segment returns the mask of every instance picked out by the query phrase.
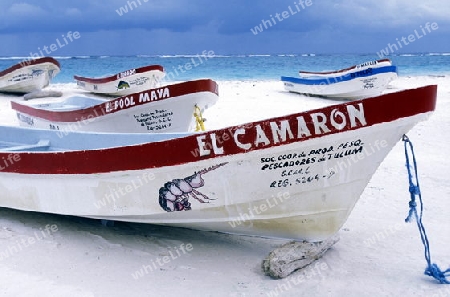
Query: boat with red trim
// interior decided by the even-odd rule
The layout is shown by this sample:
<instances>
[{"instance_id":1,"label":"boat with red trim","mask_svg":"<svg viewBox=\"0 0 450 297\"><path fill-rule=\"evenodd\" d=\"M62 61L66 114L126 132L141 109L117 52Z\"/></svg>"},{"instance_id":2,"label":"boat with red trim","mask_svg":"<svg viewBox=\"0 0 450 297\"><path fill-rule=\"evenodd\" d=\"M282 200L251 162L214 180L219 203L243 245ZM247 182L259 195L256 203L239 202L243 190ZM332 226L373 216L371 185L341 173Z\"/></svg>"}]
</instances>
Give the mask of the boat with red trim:
<instances>
[{"instance_id":1,"label":"boat with red trim","mask_svg":"<svg viewBox=\"0 0 450 297\"><path fill-rule=\"evenodd\" d=\"M60 71L60 63L55 59L51 57L43 57L35 59L26 60L12 66L0 72L0 92L23 94L41 90L49 85L51 81Z\"/></svg>"},{"instance_id":2,"label":"boat with red trim","mask_svg":"<svg viewBox=\"0 0 450 297\"><path fill-rule=\"evenodd\" d=\"M208 79L202 79L167 85L162 87L120 97L110 100L102 98L77 95L60 100L36 99L31 102L17 101L11 101L11 108L16 111L17 117L21 126L46 129L59 130L61 134L73 131L120 132L129 133L139 133L184 132L197 130L198 123L203 123L202 112L216 103L218 99L218 85L215 81Z\"/></svg>"},{"instance_id":3,"label":"boat with red trim","mask_svg":"<svg viewBox=\"0 0 450 297\"><path fill-rule=\"evenodd\" d=\"M409 130L432 114L436 105L437 85L414 88L356 101L352 101L298 113L200 133L173 133L149 134L72 132L62 136L58 131L0 126L0 206L27 211L61 214L99 219L157 224L250 235L312 241L321 241L335 234L342 227L372 176L391 150Z\"/></svg>"},{"instance_id":4,"label":"boat with red trim","mask_svg":"<svg viewBox=\"0 0 450 297\"><path fill-rule=\"evenodd\" d=\"M94 78L75 75L74 78L77 83L78 87L87 91L97 94L112 96L125 96L134 93L136 93L159 86L160 82L165 75L164 68L160 65L149 65L141 67L129 69L125 71L112 75L103 77Z\"/></svg>"}]
</instances>

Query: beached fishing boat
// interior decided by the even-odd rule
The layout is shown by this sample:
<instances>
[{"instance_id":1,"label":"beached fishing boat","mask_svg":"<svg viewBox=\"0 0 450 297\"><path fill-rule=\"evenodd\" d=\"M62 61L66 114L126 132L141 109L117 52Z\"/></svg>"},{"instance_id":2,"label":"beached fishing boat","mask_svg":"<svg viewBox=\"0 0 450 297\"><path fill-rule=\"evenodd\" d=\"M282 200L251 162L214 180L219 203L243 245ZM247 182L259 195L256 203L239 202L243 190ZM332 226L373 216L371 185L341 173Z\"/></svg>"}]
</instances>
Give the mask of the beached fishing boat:
<instances>
[{"instance_id":1,"label":"beached fishing boat","mask_svg":"<svg viewBox=\"0 0 450 297\"><path fill-rule=\"evenodd\" d=\"M300 70L299 75L304 78L309 77L318 77L316 76L324 77L328 77L341 76L352 72L356 72L364 70L371 68L378 68L386 66L391 66L393 62L389 59L383 59L377 60L369 61L356 65L346 68L338 70L321 72L316 72Z\"/></svg>"},{"instance_id":2,"label":"beached fishing boat","mask_svg":"<svg viewBox=\"0 0 450 297\"><path fill-rule=\"evenodd\" d=\"M376 68L368 68L364 70L360 70L355 72L351 72L338 76L325 77L319 76L303 78L291 77L280 77L286 90L290 92L337 99L346 99L353 100L376 96L380 95L386 89L390 82L397 78L397 66L384 66Z\"/></svg>"},{"instance_id":3,"label":"beached fishing boat","mask_svg":"<svg viewBox=\"0 0 450 297\"><path fill-rule=\"evenodd\" d=\"M0 92L23 94L41 90L50 84L51 80L60 72L60 65L58 61L50 57L44 57L35 59L23 61L0 72Z\"/></svg>"},{"instance_id":4,"label":"beached fishing boat","mask_svg":"<svg viewBox=\"0 0 450 297\"><path fill-rule=\"evenodd\" d=\"M313 241L320 241L334 235L343 225L375 171L386 156L404 135L420 121L426 120L435 109L437 86L426 86L357 101L353 101L317 109L201 133L155 134L151 133L131 134L74 132L63 135L56 131L7 126L0 126L0 206L16 209L110 220L158 224L232 233Z\"/></svg>"},{"instance_id":5,"label":"beached fishing boat","mask_svg":"<svg viewBox=\"0 0 450 297\"><path fill-rule=\"evenodd\" d=\"M130 69L110 76L95 78L75 75L74 78L77 83L78 87L85 90L93 93L111 96L125 96L134 93L141 92L145 90L154 88L159 86L160 82L165 75L164 68L159 65L149 65L147 66Z\"/></svg>"},{"instance_id":6,"label":"beached fishing boat","mask_svg":"<svg viewBox=\"0 0 450 297\"><path fill-rule=\"evenodd\" d=\"M31 102L17 101L11 101L11 107L16 111L17 117L21 126L46 129L59 130L61 134L71 131L85 131L138 133L185 132L200 129L196 126L203 123L202 112L215 104L218 99L218 86L216 82L209 79L201 79L166 86L108 100L104 98L81 96L73 96L57 101L53 98L49 101L48 99L36 99Z\"/></svg>"}]
</instances>

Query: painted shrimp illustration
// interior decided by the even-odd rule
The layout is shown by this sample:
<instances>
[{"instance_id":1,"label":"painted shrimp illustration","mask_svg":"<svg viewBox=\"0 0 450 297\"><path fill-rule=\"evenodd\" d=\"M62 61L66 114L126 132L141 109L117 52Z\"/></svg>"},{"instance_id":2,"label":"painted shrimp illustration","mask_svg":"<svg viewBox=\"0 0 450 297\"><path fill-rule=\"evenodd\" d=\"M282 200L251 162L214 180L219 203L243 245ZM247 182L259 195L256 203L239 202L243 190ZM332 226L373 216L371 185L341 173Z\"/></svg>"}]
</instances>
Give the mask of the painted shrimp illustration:
<instances>
[{"instance_id":1,"label":"painted shrimp illustration","mask_svg":"<svg viewBox=\"0 0 450 297\"><path fill-rule=\"evenodd\" d=\"M183 179L175 179L164 184L164 186L159 189L159 204L165 211L170 212L176 211L191 210L191 204L189 201L190 196L201 203L209 203L209 200L215 200L203 194L195 189L204 186L204 180L201 176L204 174L227 164L229 162L224 162L204 169L198 172L194 172L194 174Z\"/></svg>"}]
</instances>

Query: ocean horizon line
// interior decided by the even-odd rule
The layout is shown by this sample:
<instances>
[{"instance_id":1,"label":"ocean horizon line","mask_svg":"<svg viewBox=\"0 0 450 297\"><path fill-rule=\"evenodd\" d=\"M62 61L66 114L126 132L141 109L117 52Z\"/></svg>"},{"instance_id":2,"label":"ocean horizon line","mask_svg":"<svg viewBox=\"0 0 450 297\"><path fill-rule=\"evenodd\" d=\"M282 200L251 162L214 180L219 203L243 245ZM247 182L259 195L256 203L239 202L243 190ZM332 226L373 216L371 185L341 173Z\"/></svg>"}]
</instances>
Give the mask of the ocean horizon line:
<instances>
[{"instance_id":1,"label":"ocean horizon line","mask_svg":"<svg viewBox=\"0 0 450 297\"><path fill-rule=\"evenodd\" d=\"M249 53L245 54L216 54L212 57L220 58L233 57L233 58L246 57L309 57L322 56L320 57L329 56L376 56L376 53L269 53ZM137 58L190 58L199 56L202 54L143 54L121 55L105 55L67 55L63 56L59 55L47 55L44 57L52 57L56 59L78 59L101 58L126 58L130 57ZM450 56L450 52L406 52L404 53L393 53L387 56ZM0 56L0 60L24 60L33 58L29 56Z\"/></svg>"}]
</instances>

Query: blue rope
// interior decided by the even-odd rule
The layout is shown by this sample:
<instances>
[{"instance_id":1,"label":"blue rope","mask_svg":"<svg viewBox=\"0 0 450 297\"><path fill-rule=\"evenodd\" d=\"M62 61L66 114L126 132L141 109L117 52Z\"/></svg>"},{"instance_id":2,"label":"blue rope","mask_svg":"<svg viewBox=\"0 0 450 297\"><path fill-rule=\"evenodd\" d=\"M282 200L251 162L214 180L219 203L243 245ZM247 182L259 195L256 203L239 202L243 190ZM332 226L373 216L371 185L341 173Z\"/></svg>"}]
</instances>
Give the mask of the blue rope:
<instances>
[{"instance_id":1,"label":"blue rope","mask_svg":"<svg viewBox=\"0 0 450 297\"><path fill-rule=\"evenodd\" d=\"M445 278L450 275L450 268L442 272L439 267L435 263L431 264L431 260L429 242L426 233L425 228L422 222L423 204L420 189L418 178L417 167L413 146L411 142L407 136L403 134L403 139L405 148L406 166L408 171L409 185L409 190L411 198L409 205L409 212L408 216L405 220L405 222L412 222L413 215L417 223L423 244L425 248L425 258L427 262L428 266L425 270L424 274L432 277L439 281L442 284L450 284L450 281ZM412 177L409 156L408 151L408 144L413 158L414 174L414 179L417 183L415 185ZM416 196L420 197L419 198L420 206L420 215L418 215L417 210Z\"/></svg>"}]
</instances>

